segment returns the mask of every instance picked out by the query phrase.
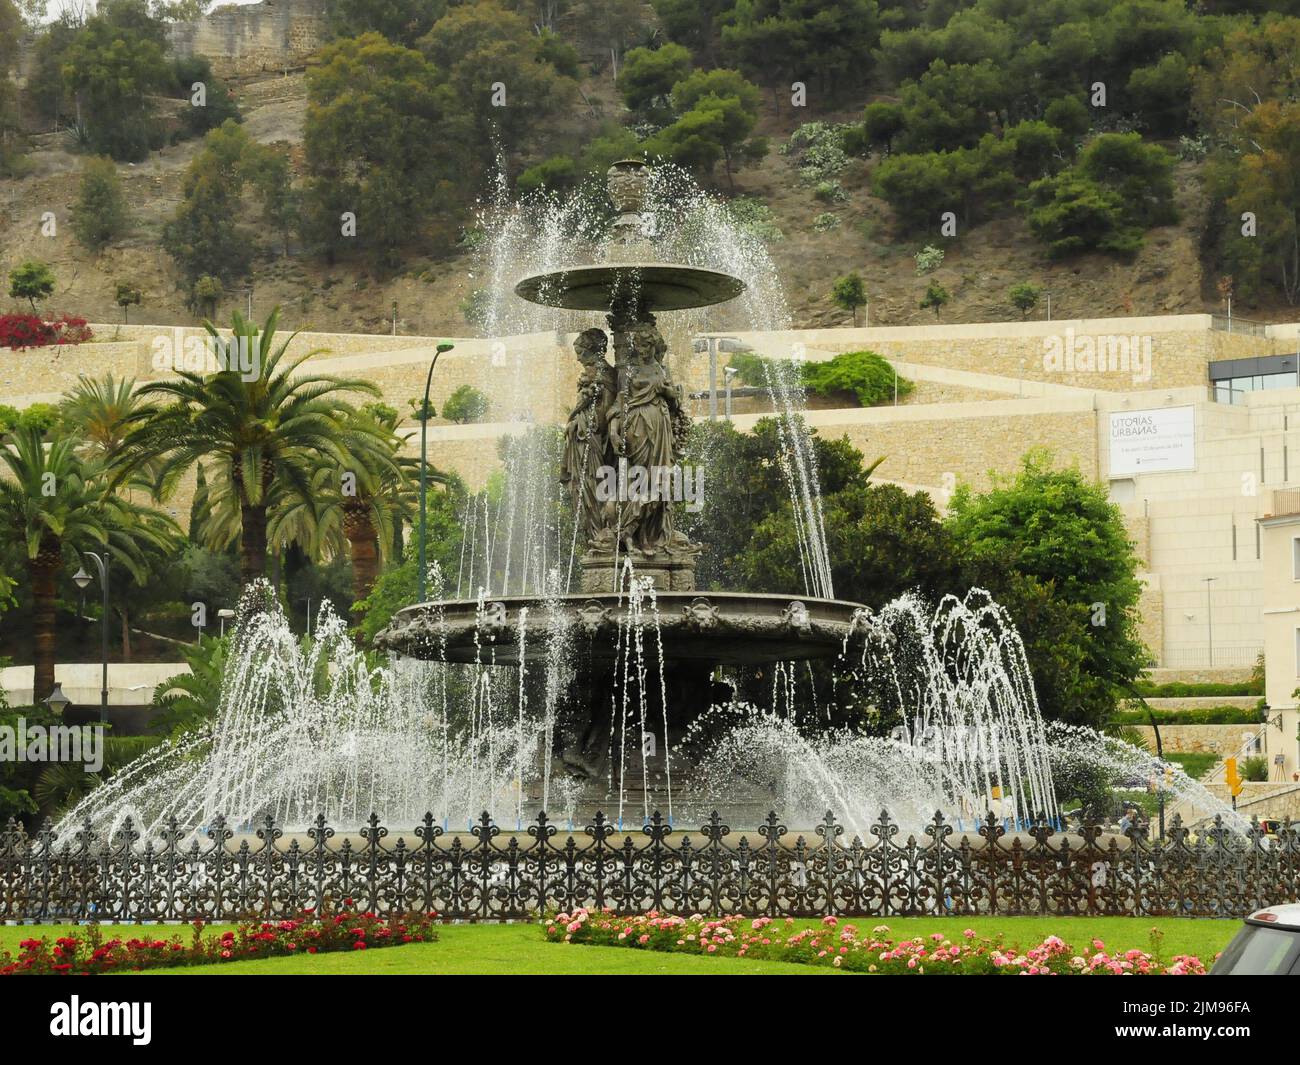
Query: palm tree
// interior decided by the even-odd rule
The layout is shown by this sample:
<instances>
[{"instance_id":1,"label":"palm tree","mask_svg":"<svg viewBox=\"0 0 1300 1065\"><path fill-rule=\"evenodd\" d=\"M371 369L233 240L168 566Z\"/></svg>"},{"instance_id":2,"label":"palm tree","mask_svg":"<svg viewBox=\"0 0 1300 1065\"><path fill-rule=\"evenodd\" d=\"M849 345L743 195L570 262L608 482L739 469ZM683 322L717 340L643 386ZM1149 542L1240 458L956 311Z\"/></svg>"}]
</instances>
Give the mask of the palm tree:
<instances>
[{"instance_id":1,"label":"palm tree","mask_svg":"<svg viewBox=\"0 0 1300 1065\"><path fill-rule=\"evenodd\" d=\"M395 433L396 417L368 408L349 416L343 434L343 443L352 459L345 470L329 455L319 454L308 471L309 490L305 493L288 484L276 486L269 509L268 542L281 550L296 542L311 558L330 559L347 552L352 566L354 602L368 595L378 575L380 561L390 557L401 525L411 521L415 511L418 460L399 455L403 442ZM209 490L207 529L211 547L224 547L232 540L238 511L230 492L217 488ZM431 477L437 483L449 484L448 476L431 470Z\"/></svg>"},{"instance_id":2,"label":"palm tree","mask_svg":"<svg viewBox=\"0 0 1300 1065\"><path fill-rule=\"evenodd\" d=\"M277 307L260 329L235 312L231 339L228 343L210 321L203 324L217 349L228 354L239 344L255 355L254 376L247 380L238 368L223 369L209 375L181 370L174 379L150 384L140 390L141 397L157 397L164 403L132 415L133 427L126 439L127 469L137 469L154 460L159 461L157 486L160 496L168 493L182 474L203 458L213 458L216 471L227 479L239 506L241 580L246 585L266 574L268 512L278 488L286 484L299 494L310 492L309 471L318 454L330 456L342 470L357 460L347 451L345 425L352 408L344 399L344 392L378 395L376 387L362 380L295 372L316 350L291 359L285 357L293 336L274 346L279 311Z\"/></svg>"},{"instance_id":3,"label":"palm tree","mask_svg":"<svg viewBox=\"0 0 1300 1065\"><path fill-rule=\"evenodd\" d=\"M54 687L56 584L57 572L80 550L96 546L106 550L111 559L122 564L137 582L146 579L145 555L151 550L164 551L178 540L180 530L164 515L112 493L101 466L79 459L72 439L64 438L45 446L38 428L15 431L10 446L0 448L0 457L10 476L0 480L0 533L22 543L33 594L34 700L44 699Z\"/></svg>"},{"instance_id":4,"label":"palm tree","mask_svg":"<svg viewBox=\"0 0 1300 1065\"><path fill-rule=\"evenodd\" d=\"M77 385L66 394L61 404L62 423L76 433L78 439L77 450L81 458L98 460L109 467L122 459L127 435L142 406L132 378L115 379L111 374L101 381L79 374Z\"/></svg>"}]
</instances>

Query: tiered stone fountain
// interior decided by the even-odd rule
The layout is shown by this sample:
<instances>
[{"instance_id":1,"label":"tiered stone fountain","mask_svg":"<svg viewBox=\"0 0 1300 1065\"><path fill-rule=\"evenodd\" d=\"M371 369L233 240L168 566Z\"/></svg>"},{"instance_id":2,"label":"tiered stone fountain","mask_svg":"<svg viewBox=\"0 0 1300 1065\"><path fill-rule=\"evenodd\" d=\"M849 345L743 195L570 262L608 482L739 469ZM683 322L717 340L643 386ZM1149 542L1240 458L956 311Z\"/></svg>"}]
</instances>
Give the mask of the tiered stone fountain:
<instances>
[{"instance_id":1,"label":"tiered stone fountain","mask_svg":"<svg viewBox=\"0 0 1300 1065\"><path fill-rule=\"evenodd\" d=\"M684 445L691 421L665 360L667 346L656 324L656 313L706 307L733 299L746 289L743 280L721 271L657 260L642 211L648 173L643 162L616 162L608 172L608 192L619 214L602 262L524 277L513 287L517 295L538 305L605 312L610 334L591 328L578 336L574 351L582 365L576 402L568 421L561 479L567 487L585 548L581 558L581 592L558 597L574 635L575 671L566 702L575 710L557 736L557 752L572 769L608 778L610 706L618 704L628 675L618 664L626 653L629 628L650 624L636 665L641 693L660 734L639 746L663 752L677 741L695 715L731 694L713 683L714 670L723 665L749 666L836 656L841 652L859 604L831 599L739 592L699 592L694 581L700 546L674 527L672 501L649 492L621 491L612 500L602 488L638 469L665 486L680 479ZM402 610L376 641L379 647L417 658L508 665L540 660L553 653L554 598L516 595L418 604ZM710 470L710 478L727 476L725 470Z\"/></svg>"}]
</instances>

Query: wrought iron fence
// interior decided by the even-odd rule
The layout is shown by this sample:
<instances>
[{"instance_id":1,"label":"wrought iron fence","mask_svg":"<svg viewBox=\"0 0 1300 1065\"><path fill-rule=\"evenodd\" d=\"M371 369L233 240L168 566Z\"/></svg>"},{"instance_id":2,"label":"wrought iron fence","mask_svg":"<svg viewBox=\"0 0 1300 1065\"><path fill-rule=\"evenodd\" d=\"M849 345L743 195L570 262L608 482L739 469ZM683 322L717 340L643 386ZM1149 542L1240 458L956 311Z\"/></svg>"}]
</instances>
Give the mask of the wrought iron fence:
<instances>
[{"instance_id":1,"label":"wrought iron fence","mask_svg":"<svg viewBox=\"0 0 1300 1065\"><path fill-rule=\"evenodd\" d=\"M1121 836L1092 824L1064 834L1041 819L1016 832L992 816L966 832L937 814L922 835L904 835L886 812L869 829L869 841L850 836L829 812L809 837L789 832L774 812L751 834L735 834L716 813L696 831L677 830L657 814L635 831L623 832L600 814L579 833L561 833L544 813L520 832L505 832L486 814L466 833L448 832L429 815L407 835L391 835L374 815L356 834L338 834L320 818L302 833L287 833L269 818L257 832L238 836L219 818L198 842L172 824L155 839L144 840L129 822L106 840L87 827L62 840L47 829L29 837L12 820L0 834L0 921L215 921L258 915L274 919L348 899L373 912L435 912L451 920L527 919L548 911L603 906L619 911L790 916L999 915L1170 915L1236 917L1264 905L1300 898L1300 825L1287 824L1270 836L1255 824L1243 838L1216 821L1194 834L1176 816L1165 839L1153 840L1136 828Z\"/></svg>"}]
</instances>

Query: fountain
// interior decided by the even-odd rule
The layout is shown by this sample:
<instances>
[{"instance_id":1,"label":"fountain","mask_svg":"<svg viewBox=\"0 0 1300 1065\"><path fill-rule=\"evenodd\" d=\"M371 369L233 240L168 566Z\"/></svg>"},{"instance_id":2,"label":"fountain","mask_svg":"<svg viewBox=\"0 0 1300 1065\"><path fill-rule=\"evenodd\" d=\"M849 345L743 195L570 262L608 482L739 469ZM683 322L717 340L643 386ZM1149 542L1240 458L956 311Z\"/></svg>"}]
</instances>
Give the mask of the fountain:
<instances>
[{"instance_id":1,"label":"fountain","mask_svg":"<svg viewBox=\"0 0 1300 1065\"><path fill-rule=\"evenodd\" d=\"M567 423L561 473L585 547L580 560L580 592L551 596L513 595L418 604L402 610L376 641L381 648L421 659L517 666L551 659L555 607L568 616L564 628L574 630L575 672L568 699L576 727L559 733L557 752L570 768L594 778L622 777L627 763L611 759L622 723L608 708L636 702L638 748L668 752L681 738L691 718L726 694L712 679L720 666L754 667L838 656L849 638L859 604L821 597L696 591L694 570L701 547L674 526L673 506L691 473L680 465L691 420L665 358L668 349L655 314L706 307L734 299L746 289L742 279L714 268L656 260L643 209L649 174L644 163L625 159L609 168L607 189L618 213L602 262L534 273L516 282L514 292L531 303L574 310L605 310L610 333L591 328L579 334L573 350L582 367L576 402ZM651 641L629 616L642 613L653 618ZM636 766L648 779L641 753Z\"/></svg>"},{"instance_id":2,"label":"fountain","mask_svg":"<svg viewBox=\"0 0 1300 1065\"><path fill-rule=\"evenodd\" d=\"M596 263L545 263L512 285L527 306L605 312L608 331L591 327L577 334L578 390L550 476L552 492L568 498L581 547L575 591L562 545L521 550L519 592L512 592L511 532L501 589L452 594L436 566L428 576L433 599L401 609L375 642L390 658L376 667L350 640L345 623L324 607L310 642L295 637L280 609L242 609L216 720L208 732L151 752L96 789L61 820L59 833L77 832L86 822L109 836L128 819L148 839L163 833L201 834L219 818L243 832L267 818L299 832L321 814L332 823L360 825L372 812L389 824L413 826L426 816L444 829L465 829L484 811L519 829L540 809L572 827L602 811L617 821L708 817L714 809L747 825L778 809L796 826L816 825L829 807L847 827L865 836L885 808L906 831L924 832L938 811L966 832L992 813L1012 831L1035 818L1058 818L1051 767L1062 754L1099 765L1130 782L1166 775L1166 767L1124 745L1043 726L1021 640L1003 610L979 591L932 606L906 595L877 611L833 597L811 446L789 388L775 385L784 471L799 529L804 590L782 595L696 588L698 544L674 524L673 499L687 482L682 449L690 425L657 316L695 311L744 298L748 286L734 270L661 258L643 200L656 175L637 161L614 164L607 180L618 217ZM833 665L836 683L852 687L874 735L830 729L822 711L797 685L816 663ZM1189 814L1222 816L1232 830L1246 825L1178 770L1171 775L1176 799ZM744 704L725 677L742 672L771 686L770 706ZM503 502L509 529L536 525L537 484L518 509ZM487 503L465 521L488 527Z\"/></svg>"}]
</instances>

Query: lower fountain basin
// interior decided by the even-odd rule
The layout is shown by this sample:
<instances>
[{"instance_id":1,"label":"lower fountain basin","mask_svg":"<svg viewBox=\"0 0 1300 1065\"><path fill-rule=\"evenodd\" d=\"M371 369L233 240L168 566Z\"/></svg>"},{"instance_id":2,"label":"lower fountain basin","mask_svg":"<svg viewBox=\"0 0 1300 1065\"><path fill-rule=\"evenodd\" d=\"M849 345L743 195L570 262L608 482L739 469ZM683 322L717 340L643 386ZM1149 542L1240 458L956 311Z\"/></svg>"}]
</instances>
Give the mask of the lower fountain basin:
<instances>
[{"instance_id":1,"label":"lower fountain basin","mask_svg":"<svg viewBox=\"0 0 1300 1065\"><path fill-rule=\"evenodd\" d=\"M619 652L618 630L627 626L628 597L614 593L580 593L549 600L539 596L503 596L483 601L465 599L417 604L399 611L386 629L377 635L375 646L415 658L465 663L480 662L506 665L543 660L552 652L544 636L555 621L556 602L575 637L593 658L614 660ZM771 594L658 592L653 609L643 603L644 640L655 640L655 620L665 659L735 665L835 657L841 653L861 604L845 601ZM524 652L518 650L522 631Z\"/></svg>"}]
</instances>

